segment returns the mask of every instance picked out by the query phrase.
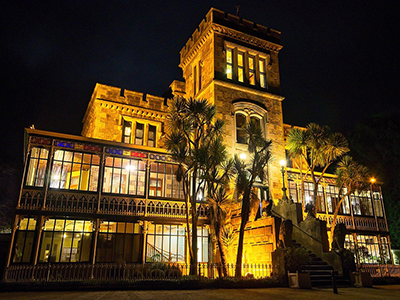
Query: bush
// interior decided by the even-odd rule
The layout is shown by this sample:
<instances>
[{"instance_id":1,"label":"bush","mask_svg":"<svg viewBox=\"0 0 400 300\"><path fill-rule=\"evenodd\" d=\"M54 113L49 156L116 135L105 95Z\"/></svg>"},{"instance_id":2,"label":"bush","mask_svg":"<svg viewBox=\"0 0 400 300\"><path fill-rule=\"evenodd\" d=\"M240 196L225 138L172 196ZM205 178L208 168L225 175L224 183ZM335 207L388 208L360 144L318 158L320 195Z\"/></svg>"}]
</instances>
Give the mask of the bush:
<instances>
[{"instance_id":1,"label":"bush","mask_svg":"<svg viewBox=\"0 0 400 300\"><path fill-rule=\"evenodd\" d=\"M284 256L285 268L286 272L288 271L292 273L301 270L301 266L306 264L308 263L310 259L309 252L303 247L290 247L284 249Z\"/></svg>"}]
</instances>

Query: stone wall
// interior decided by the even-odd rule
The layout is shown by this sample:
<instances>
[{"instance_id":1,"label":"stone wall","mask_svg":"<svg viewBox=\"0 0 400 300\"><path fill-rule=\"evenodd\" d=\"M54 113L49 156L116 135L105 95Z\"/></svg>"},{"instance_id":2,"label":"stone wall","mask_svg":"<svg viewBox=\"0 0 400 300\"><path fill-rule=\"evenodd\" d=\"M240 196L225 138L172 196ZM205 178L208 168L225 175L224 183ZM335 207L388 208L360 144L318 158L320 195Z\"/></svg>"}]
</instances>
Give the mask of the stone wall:
<instances>
[{"instance_id":1,"label":"stone wall","mask_svg":"<svg viewBox=\"0 0 400 300\"><path fill-rule=\"evenodd\" d=\"M122 129L124 116L125 118L145 120L143 121L164 123L167 113L167 107L164 102L164 98L128 90L122 90L119 88L100 84L96 84L96 86L87 109L83 122L82 136L106 140L110 141L121 142L122 138ZM159 136L162 134L160 125L160 129Z\"/></svg>"},{"instance_id":2,"label":"stone wall","mask_svg":"<svg viewBox=\"0 0 400 300\"><path fill-rule=\"evenodd\" d=\"M243 263L248 264L271 264L272 262L271 254L276 247L275 230L275 220L271 217L267 217L265 218L261 218L255 221L249 221L245 229L243 252ZM232 219L232 224L237 231L239 231L240 223L240 217ZM234 248L234 255L229 256L234 260L228 263L236 263L236 255L237 243Z\"/></svg>"}]
</instances>

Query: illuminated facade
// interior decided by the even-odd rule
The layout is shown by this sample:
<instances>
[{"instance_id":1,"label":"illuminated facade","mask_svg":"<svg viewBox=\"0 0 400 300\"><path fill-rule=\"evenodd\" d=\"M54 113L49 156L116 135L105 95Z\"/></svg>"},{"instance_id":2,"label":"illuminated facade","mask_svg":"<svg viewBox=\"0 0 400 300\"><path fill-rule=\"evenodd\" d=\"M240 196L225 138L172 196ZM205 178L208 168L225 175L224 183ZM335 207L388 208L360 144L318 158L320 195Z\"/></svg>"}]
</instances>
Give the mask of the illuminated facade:
<instances>
[{"instance_id":1,"label":"illuminated facade","mask_svg":"<svg viewBox=\"0 0 400 300\"><path fill-rule=\"evenodd\" d=\"M169 99L97 84L89 103L83 122L82 136L75 136L26 128L25 168L7 266L11 268L21 263L35 265L50 263L130 263L163 262L188 263L185 219L186 211L180 184L173 176L177 166L164 148L165 123ZM245 153L247 148L242 126L249 122L257 122L268 139L272 140L273 161L268 168L268 181L256 183L260 200L271 198L276 204L281 197L282 178L278 161L285 158L285 130L290 127L283 124L279 74L278 52L281 48L279 32L212 8L180 52L180 66L183 71L184 82L174 81L170 87L175 96L205 98L217 106L217 117L226 121L225 142L231 155ZM348 246L362 245L369 249L369 260L389 259L389 237L381 193L377 186L364 194L354 195L344 202L338 221L344 222L351 233L347 237ZM245 235L244 263L271 263L271 253L276 247L277 232L274 218L253 216ZM218 262L214 242L210 237L207 215L207 205L199 198L198 253L198 262ZM318 194L317 217L331 223L338 192L333 177L327 176ZM297 203L299 188L296 170L288 168L288 183L289 196ZM312 199L312 185L306 183L305 199ZM240 220L237 216L232 221L234 227Z\"/></svg>"}]
</instances>

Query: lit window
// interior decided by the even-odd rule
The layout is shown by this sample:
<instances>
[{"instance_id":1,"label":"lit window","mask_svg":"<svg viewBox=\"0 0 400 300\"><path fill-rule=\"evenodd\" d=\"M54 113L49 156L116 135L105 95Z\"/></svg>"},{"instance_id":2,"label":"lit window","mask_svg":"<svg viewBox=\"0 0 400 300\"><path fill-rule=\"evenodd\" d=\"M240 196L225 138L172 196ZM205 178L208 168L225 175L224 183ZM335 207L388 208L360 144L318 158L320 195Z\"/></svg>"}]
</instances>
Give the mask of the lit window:
<instances>
[{"instance_id":1,"label":"lit window","mask_svg":"<svg viewBox=\"0 0 400 300\"><path fill-rule=\"evenodd\" d=\"M376 216L381 217L383 217L383 211L382 206L381 195L380 193L375 191L376 192L373 192L374 205L376 214Z\"/></svg>"},{"instance_id":2,"label":"lit window","mask_svg":"<svg viewBox=\"0 0 400 300\"><path fill-rule=\"evenodd\" d=\"M182 198L181 184L177 181L174 175L176 171L177 167L176 165L160 163L152 163L150 170L149 197L154 197Z\"/></svg>"},{"instance_id":3,"label":"lit window","mask_svg":"<svg viewBox=\"0 0 400 300\"><path fill-rule=\"evenodd\" d=\"M54 158L52 167L50 183L50 188L79 190L90 191L97 191L100 157L99 155L85 153L60 150L56 150L54 154Z\"/></svg>"},{"instance_id":4,"label":"lit window","mask_svg":"<svg viewBox=\"0 0 400 300\"><path fill-rule=\"evenodd\" d=\"M124 120L123 129L123 133L122 142L126 143L130 143L132 130L132 122L131 122Z\"/></svg>"},{"instance_id":5,"label":"lit window","mask_svg":"<svg viewBox=\"0 0 400 300\"><path fill-rule=\"evenodd\" d=\"M132 129L132 122L124 120L123 126L122 137L122 142L129 143L132 141L135 145L146 145L152 147L156 147L157 133L157 126L155 125L141 123L137 122L133 122L136 128ZM134 137L133 135L134 132Z\"/></svg>"},{"instance_id":6,"label":"lit window","mask_svg":"<svg viewBox=\"0 0 400 300\"><path fill-rule=\"evenodd\" d=\"M197 229L197 241L198 249L197 258L198 262L208 262L208 257L209 245L208 247L209 232L207 228L198 226Z\"/></svg>"},{"instance_id":7,"label":"lit window","mask_svg":"<svg viewBox=\"0 0 400 300\"><path fill-rule=\"evenodd\" d=\"M185 262L185 227L178 225L170 225L150 224L149 227L147 237L146 258L146 262Z\"/></svg>"},{"instance_id":8,"label":"lit window","mask_svg":"<svg viewBox=\"0 0 400 300\"><path fill-rule=\"evenodd\" d=\"M243 82L244 82L244 53L240 52L238 52L238 81Z\"/></svg>"},{"instance_id":9,"label":"lit window","mask_svg":"<svg viewBox=\"0 0 400 300\"><path fill-rule=\"evenodd\" d=\"M249 82L251 85L255 85L255 60L254 56L249 56Z\"/></svg>"},{"instance_id":10,"label":"lit window","mask_svg":"<svg viewBox=\"0 0 400 300\"><path fill-rule=\"evenodd\" d=\"M141 161L134 159L130 159L115 157L107 157L105 163L104 175L103 182L103 192L108 193L126 194L143 196L145 192L146 169L145 164Z\"/></svg>"},{"instance_id":11,"label":"lit window","mask_svg":"<svg viewBox=\"0 0 400 300\"><path fill-rule=\"evenodd\" d=\"M136 123L135 138L135 144L138 145L143 145L144 133L144 124L138 123Z\"/></svg>"},{"instance_id":12,"label":"lit window","mask_svg":"<svg viewBox=\"0 0 400 300\"><path fill-rule=\"evenodd\" d=\"M149 124L148 135L148 140L147 145L151 147L156 147L156 126L150 125Z\"/></svg>"},{"instance_id":13,"label":"lit window","mask_svg":"<svg viewBox=\"0 0 400 300\"><path fill-rule=\"evenodd\" d=\"M227 68L226 73L227 71L227 77L228 79L232 79L233 77L233 49L229 48L228 48L226 52L226 56Z\"/></svg>"},{"instance_id":14,"label":"lit window","mask_svg":"<svg viewBox=\"0 0 400 300\"><path fill-rule=\"evenodd\" d=\"M48 157L48 150L43 148L33 148L31 152L28 171L27 174L26 185L29 186L44 187L44 180L45 176Z\"/></svg>"},{"instance_id":15,"label":"lit window","mask_svg":"<svg viewBox=\"0 0 400 300\"><path fill-rule=\"evenodd\" d=\"M33 243L34 245L34 240L36 225L36 220L32 218L23 218L20 222L16 235L16 239L14 253L13 262L29 263L31 258Z\"/></svg>"},{"instance_id":16,"label":"lit window","mask_svg":"<svg viewBox=\"0 0 400 300\"><path fill-rule=\"evenodd\" d=\"M232 80L236 80L240 82L255 86L258 86L262 88L267 88L267 67L266 69L267 58L265 54L260 55L256 53L256 51L249 50L237 48L233 48L232 46L227 46L226 51L226 78Z\"/></svg>"},{"instance_id":17,"label":"lit window","mask_svg":"<svg viewBox=\"0 0 400 300\"><path fill-rule=\"evenodd\" d=\"M41 242L40 245L39 262L89 262L91 245L92 239L93 225L91 221L63 219L49 219L45 224Z\"/></svg>"},{"instance_id":18,"label":"lit window","mask_svg":"<svg viewBox=\"0 0 400 300\"><path fill-rule=\"evenodd\" d=\"M266 80L266 68L265 64L266 60L263 58L259 58L259 64L260 82L260 87L265 88L267 87Z\"/></svg>"}]
</instances>

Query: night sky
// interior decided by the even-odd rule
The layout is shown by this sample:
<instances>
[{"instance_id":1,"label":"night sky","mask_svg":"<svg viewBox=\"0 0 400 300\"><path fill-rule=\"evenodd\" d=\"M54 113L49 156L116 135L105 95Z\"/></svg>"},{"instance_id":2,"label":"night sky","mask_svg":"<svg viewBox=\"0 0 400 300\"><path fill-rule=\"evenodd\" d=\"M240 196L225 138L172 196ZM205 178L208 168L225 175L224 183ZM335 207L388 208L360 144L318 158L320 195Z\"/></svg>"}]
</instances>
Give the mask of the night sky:
<instances>
[{"instance_id":1,"label":"night sky","mask_svg":"<svg viewBox=\"0 0 400 300\"><path fill-rule=\"evenodd\" d=\"M310 122L328 125L333 129L345 133L352 129L355 123L371 115L389 111L400 111L399 86L399 39L400 23L395 2L379 1L288 1L269 0L255 1L144 1L140 0L120 1L59 0L55 1L10 1L0 10L1 22L2 71L1 130L1 159L19 168L22 167L23 129L33 124L39 129L80 135L83 116L96 82L160 96L165 92L172 80L182 80L182 73L179 67L179 52L211 7L235 14L236 5L240 5L239 16L282 32L281 39L280 66L282 95L286 97L283 103L285 123L304 126Z\"/></svg>"}]
</instances>

